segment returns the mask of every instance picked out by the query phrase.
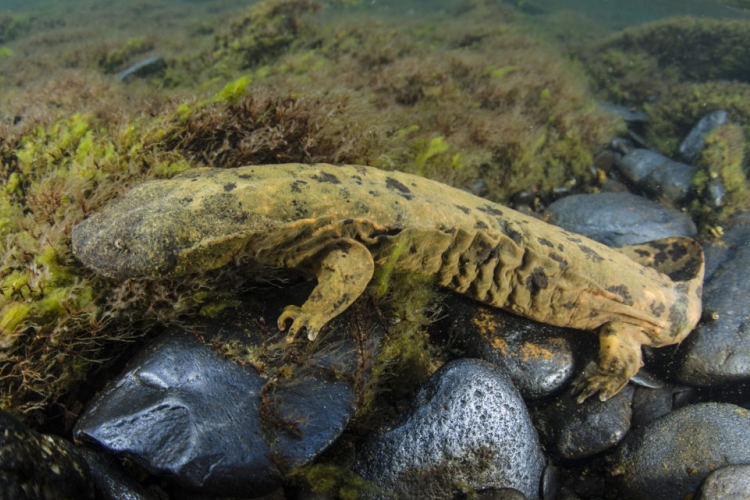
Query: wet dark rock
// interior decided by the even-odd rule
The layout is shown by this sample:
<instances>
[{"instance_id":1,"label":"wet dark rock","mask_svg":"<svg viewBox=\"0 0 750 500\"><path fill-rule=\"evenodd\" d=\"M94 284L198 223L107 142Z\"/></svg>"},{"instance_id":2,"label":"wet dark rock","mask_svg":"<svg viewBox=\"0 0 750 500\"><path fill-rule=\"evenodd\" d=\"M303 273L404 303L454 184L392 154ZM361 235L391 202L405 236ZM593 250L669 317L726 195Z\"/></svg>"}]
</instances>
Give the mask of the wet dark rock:
<instances>
[{"instance_id":1,"label":"wet dark rock","mask_svg":"<svg viewBox=\"0 0 750 500\"><path fill-rule=\"evenodd\" d=\"M600 102L600 106L617 115L625 121L633 123L647 123L649 120L649 116L645 111L611 103L607 102Z\"/></svg>"},{"instance_id":2,"label":"wet dark rock","mask_svg":"<svg viewBox=\"0 0 750 500\"><path fill-rule=\"evenodd\" d=\"M653 389L641 387L637 387L634 394L632 404L632 426L636 427L644 425L660 418L681 407L694 402L697 398L697 394L695 389L687 386L675 385L667 385L660 388Z\"/></svg>"},{"instance_id":3,"label":"wet dark rock","mask_svg":"<svg viewBox=\"0 0 750 500\"><path fill-rule=\"evenodd\" d=\"M566 385L574 375L574 362L576 356L588 354L594 356L592 351L586 351L579 339L584 335L580 331L557 327L533 321L498 309L485 306L457 296L450 304L446 304L446 317L436 326L446 338L451 339L450 350L462 357L479 358L506 368L516 388L525 398L539 398L550 394Z\"/></svg>"},{"instance_id":4,"label":"wet dark rock","mask_svg":"<svg viewBox=\"0 0 750 500\"><path fill-rule=\"evenodd\" d=\"M275 328L275 319L285 304L298 302L311 291L309 286L298 286L270 292L265 298L270 303L246 304L242 311L229 311L219 320L200 320L190 329L200 335L175 328L166 331L131 360L124 374L93 401L76 424L75 436L82 441L95 444L120 457L126 457L154 475L170 479L188 491L200 491L218 495L245 495L248 490L260 495L280 487L285 470L307 464L337 438L355 411L354 379L361 376L354 342L350 338L348 324L356 314L358 323L372 334L360 347L370 346L379 338L372 313L365 316L361 307L354 307L332 322L327 334L317 344L303 340L290 346L283 341L285 335ZM263 377L252 365L243 366L220 355L215 349L239 339L257 352L277 346L264 364ZM284 374L272 378L275 368ZM363 349L376 355L375 347ZM240 352L245 352L242 347L233 347Z\"/></svg>"},{"instance_id":5,"label":"wet dark rock","mask_svg":"<svg viewBox=\"0 0 750 500\"><path fill-rule=\"evenodd\" d=\"M476 196L482 197L486 196L489 192L489 187L486 181L480 178L481 179L475 179L469 182L468 186L466 188L467 191Z\"/></svg>"},{"instance_id":6,"label":"wet dark rock","mask_svg":"<svg viewBox=\"0 0 750 500\"><path fill-rule=\"evenodd\" d=\"M559 456L566 459L579 459L589 457L616 446L625 436L630 428L632 412L630 406L634 390L633 385L628 385L616 395L604 402L592 397L582 404L578 404L570 393L563 394L552 403L536 413L534 420L546 436L545 441L551 442L554 449Z\"/></svg>"},{"instance_id":7,"label":"wet dark rock","mask_svg":"<svg viewBox=\"0 0 750 500\"><path fill-rule=\"evenodd\" d=\"M144 79L160 75L166 70L167 66L166 62L162 57L156 56L152 56L128 67L117 75L118 80L125 82L138 78Z\"/></svg>"},{"instance_id":8,"label":"wet dark rock","mask_svg":"<svg viewBox=\"0 0 750 500\"><path fill-rule=\"evenodd\" d=\"M120 462L111 456L84 448L80 448L80 453L88 465L96 490L96 500L163 500L164 491L157 492L147 489L126 472Z\"/></svg>"},{"instance_id":9,"label":"wet dark rock","mask_svg":"<svg viewBox=\"0 0 750 500\"><path fill-rule=\"evenodd\" d=\"M750 465L735 465L720 468L712 472L703 482L694 500L714 500L745 499L750 498Z\"/></svg>"},{"instance_id":10,"label":"wet dark rock","mask_svg":"<svg viewBox=\"0 0 750 500\"><path fill-rule=\"evenodd\" d=\"M705 201L711 206L715 208L721 207L724 203L727 190L721 179L717 177L708 181L704 194Z\"/></svg>"},{"instance_id":11,"label":"wet dark rock","mask_svg":"<svg viewBox=\"0 0 750 500\"><path fill-rule=\"evenodd\" d=\"M18 500L56 500L61 498L96 499L94 487L87 464L73 445L58 437L38 433L29 429L8 413L0 409L0 498Z\"/></svg>"},{"instance_id":12,"label":"wet dark rock","mask_svg":"<svg viewBox=\"0 0 750 500\"><path fill-rule=\"evenodd\" d=\"M635 498L647 498L655 500L682 500L687 495L694 493L703 480L717 467L750 463L750 412L732 404L702 403L682 408L633 431L618 448L614 456L614 465L621 474L622 494Z\"/></svg>"},{"instance_id":13,"label":"wet dark rock","mask_svg":"<svg viewBox=\"0 0 750 500\"><path fill-rule=\"evenodd\" d=\"M727 231L723 239L725 244L716 252L707 245L707 277L704 285L703 298L704 312L715 312L718 319L701 322L680 346L679 351L681 362L678 375L680 381L690 385L709 386L730 382L750 379L750 316L746 299L750 296L750 226L740 225Z\"/></svg>"},{"instance_id":14,"label":"wet dark rock","mask_svg":"<svg viewBox=\"0 0 750 500\"><path fill-rule=\"evenodd\" d=\"M657 152L646 149L636 149L623 156L616 163L616 167L621 174L646 194L654 199L667 201L673 203L684 199L693 189L693 179L697 171L696 167L686 164L676 162Z\"/></svg>"},{"instance_id":15,"label":"wet dark rock","mask_svg":"<svg viewBox=\"0 0 750 500\"><path fill-rule=\"evenodd\" d=\"M476 496L476 500L527 500L527 497L521 492L515 489L509 488L499 488L501 489L485 490L487 491L478 492Z\"/></svg>"},{"instance_id":16,"label":"wet dark rock","mask_svg":"<svg viewBox=\"0 0 750 500\"><path fill-rule=\"evenodd\" d=\"M675 209L664 207L641 197L627 193L602 193L600 194L583 194L570 196L557 201L548 207L548 211L551 216L551 222L567 230L581 234L607 245L616 247L636 244L672 236L681 236L696 237L697 229L690 217Z\"/></svg>"},{"instance_id":17,"label":"wet dark rock","mask_svg":"<svg viewBox=\"0 0 750 500\"><path fill-rule=\"evenodd\" d=\"M705 145L705 140L709 133L718 127L727 123L729 119L727 111L721 110L715 110L704 116L694 127L680 145L678 150L679 154L684 161L690 162L694 161Z\"/></svg>"},{"instance_id":18,"label":"wet dark rock","mask_svg":"<svg viewBox=\"0 0 750 500\"><path fill-rule=\"evenodd\" d=\"M631 140L625 137L615 137L609 144L612 149L616 151L625 155L629 153L635 149L635 146Z\"/></svg>"},{"instance_id":19,"label":"wet dark rock","mask_svg":"<svg viewBox=\"0 0 750 500\"><path fill-rule=\"evenodd\" d=\"M553 500L561 488L561 478L560 469L553 465L547 465L544 470L543 474L541 490L541 496L542 500Z\"/></svg>"},{"instance_id":20,"label":"wet dark rock","mask_svg":"<svg viewBox=\"0 0 750 500\"><path fill-rule=\"evenodd\" d=\"M408 409L381 433L371 437L359 454L354 470L380 487L385 495L405 499L427 498L436 499L452 499L456 493L456 485L464 485L475 490L494 488L515 488L531 499L538 499L544 460L537 437L525 406L509 377L502 368L481 360L463 359L447 363L425 383Z\"/></svg>"}]
</instances>

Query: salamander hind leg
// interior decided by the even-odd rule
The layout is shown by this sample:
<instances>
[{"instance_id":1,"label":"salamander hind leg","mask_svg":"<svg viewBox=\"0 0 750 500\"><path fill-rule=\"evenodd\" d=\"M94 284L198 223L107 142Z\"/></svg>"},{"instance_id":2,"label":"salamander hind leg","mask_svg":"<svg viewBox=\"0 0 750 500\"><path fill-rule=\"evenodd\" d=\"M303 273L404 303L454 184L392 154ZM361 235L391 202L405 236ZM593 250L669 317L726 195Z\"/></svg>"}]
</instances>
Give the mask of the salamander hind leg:
<instances>
[{"instance_id":1,"label":"salamander hind leg","mask_svg":"<svg viewBox=\"0 0 750 500\"><path fill-rule=\"evenodd\" d=\"M589 374L587 369L574 384L574 389L578 394L577 402L581 403L586 399L598 392L600 401L605 401L619 392L638 371L642 365L642 357L641 346L646 338L640 327L631 324L614 322L603 325L599 332L600 343L599 362L594 371Z\"/></svg>"},{"instance_id":2,"label":"salamander hind leg","mask_svg":"<svg viewBox=\"0 0 750 500\"><path fill-rule=\"evenodd\" d=\"M278 319L279 330L285 330L287 320L292 320L287 337L287 341L292 341L298 332L305 328L309 340L314 340L323 326L347 309L363 292L373 275L374 265L371 253L364 245L352 239L342 238L332 241L316 255L312 267L318 282L307 301L302 306L288 305Z\"/></svg>"}]
</instances>

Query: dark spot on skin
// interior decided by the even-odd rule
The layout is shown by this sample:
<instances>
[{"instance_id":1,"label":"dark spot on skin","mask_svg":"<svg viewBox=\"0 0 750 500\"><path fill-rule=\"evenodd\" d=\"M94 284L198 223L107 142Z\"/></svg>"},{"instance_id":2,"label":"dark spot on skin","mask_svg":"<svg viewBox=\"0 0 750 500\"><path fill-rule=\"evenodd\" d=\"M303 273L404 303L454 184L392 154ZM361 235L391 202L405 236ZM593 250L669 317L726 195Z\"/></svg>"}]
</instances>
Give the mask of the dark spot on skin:
<instances>
[{"instance_id":1,"label":"dark spot on skin","mask_svg":"<svg viewBox=\"0 0 750 500\"><path fill-rule=\"evenodd\" d=\"M541 237L538 237L537 240L540 244L546 246L550 248L554 248L554 247L553 243L546 239Z\"/></svg>"},{"instance_id":2,"label":"dark spot on skin","mask_svg":"<svg viewBox=\"0 0 750 500\"><path fill-rule=\"evenodd\" d=\"M412 244L409 249L409 253L411 254L415 254L417 253L417 249L415 245L413 244Z\"/></svg>"},{"instance_id":3,"label":"dark spot on skin","mask_svg":"<svg viewBox=\"0 0 750 500\"><path fill-rule=\"evenodd\" d=\"M557 246L558 251L563 252L564 252L564 248L562 244L558 244L558 248Z\"/></svg>"},{"instance_id":4,"label":"dark spot on skin","mask_svg":"<svg viewBox=\"0 0 750 500\"><path fill-rule=\"evenodd\" d=\"M667 252L674 263L679 260L688 254L688 250L685 246L676 242L671 245L671 248Z\"/></svg>"},{"instance_id":5,"label":"dark spot on skin","mask_svg":"<svg viewBox=\"0 0 750 500\"><path fill-rule=\"evenodd\" d=\"M193 200L193 198L189 197L185 197L181 199L180 198L180 202L184 204L188 204L192 202Z\"/></svg>"},{"instance_id":6,"label":"dark spot on skin","mask_svg":"<svg viewBox=\"0 0 750 500\"><path fill-rule=\"evenodd\" d=\"M447 234L453 235L454 233L455 235L456 230L455 228L451 228L445 229L447 228L441 228L441 231Z\"/></svg>"},{"instance_id":7,"label":"dark spot on skin","mask_svg":"<svg viewBox=\"0 0 750 500\"><path fill-rule=\"evenodd\" d=\"M249 174L238 174L237 177L244 180L248 180L253 178L253 176Z\"/></svg>"},{"instance_id":8,"label":"dark spot on skin","mask_svg":"<svg viewBox=\"0 0 750 500\"><path fill-rule=\"evenodd\" d=\"M567 237L568 240L574 243L578 244L583 243L581 242L584 241L579 238L571 237Z\"/></svg>"},{"instance_id":9,"label":"dark spot on skin","mask_svg":"<svg viewBox=\"0 0 750 500\"><path fill-rule=\"evenodd\" d=\"M692 258L686 262L682 268L674 271L667 275L675 282L686 281L693 279L697 274L700 268L701 264L700 259Z\"/></svg>"},{"instance_id":10,"label":"dark spot on skin","mask_svg":"<svg viewBox=\"0 0 750 500\"><path fill-rule=\"evenodd\" d=\"M549 257L553 260L557 262L561 270L564 271L568 269L569 265L565 259L561 256L554 252L549 253Z\"/></svg>"},{"instance_id":11,"label":"dark spot on skin","mask_svg":"<svg viewBox=\"0 0 750 500\"><path fill-rule=\"evenodd\" d=\"M655 250L663 251L667 249L669 245L653 241L651 242L645 243L652 248L657 249Z\"/></svg>"},{"instance_id":12,"label":"dark spot on skin","mask_svg":"<svg viewBox=\"0 0 750 500\"><path fill-rule=\"evenodd\" d=\"M588 315L590 318L594 318L598 316L599 314L600 313L596 310L591 310Z\"/></svg>"},{"instance_id":13,"label":"dark spot on skin","mask_svg":"<svg viewBox=\"0 0 750 500\"><path fill-rule=\"evenodd\" d=\"M344 219L342 222L342 224L346 225L350 225L350 224L354 223L354 219L348 218L350 219Z\"/></svg>"},{"instance_id":14,"label":"dark spot on skin","mask_svg":"<svg viewBox=\"0 0 750 500\"><path fill-rule=\"evenodd\" d=\"M668 320L672 326L670 333L673 337L681 333L682 328L686 321L684 305L683 301L678 301L671 306L669 310Z\"/></svg>"},{"instance_id":15,"label":"dark spot on skin","mask_svg":"<svg viewBox=\"0 0 750 500\"><path fill-rule=\"evenodd\" d=\"M399 195L403 197L408 200L414 199L412 193L411 195L411 190L405 185L399 181L391 177L386 177L386 188L397 191Z\"/></svg>"},{"instance_id":16,"label":"dark spot on skin","mask_svg":"<svg viewBox=\"0 0 750 500\"><path fill-rule=\"evenodd\" d=\"M368 190L368 194L369 194L374 197L378 197L382 194L376 191L371 191L373 190L369 191Z\"/></svg>"},{"instance_id":17,"label":"dark spot on skin","mask_svg":"<svg viewBox=\"0 0 750 500\"><path fill-rule=\"evenodd\" d=\"M609 286L606 290L621 297L623 301L623 303L627 305L632 306L634 302L631 295L630 296L629 289L624 285L618 285L616 286Z\"/></svg>"},{"instance_id":18,"label":"dark spot on skin","mask_svg":"<svg viewBox=\"0 0 750 500\"><path fill-rule=\"evenodd\" d=\"M493 253L496 257L498 250L498 246L493 247L490 243L484 240L480 240L478 246L475 256L475 264L479 266L485 265L487 261L493 258Z\"/></svg>"},{"instance_id":19,"label":"dark spot on skin","mask_svg":"<svg viewBox=\"0 0 750 500\"><path fill-rule=\"evenodd\" d=\"M503 232L512 240L517 244L520 245L522 241L522 237L521 234L510 227L506 224L505 224L503 228Z\"/></svg>"},{"instance_id":20,"label":"dark spot on skin","mask_svg":"<svg viewBox=\"0 0 750 500\"><path fill-rule=\"evenodd\" d=\"M358 175L353 175L352 178L355 184L360 185L362 184L362 178Z\"/></svg>"},{"instance_id":21,"label":"dark spot on skin","mask_svg":"<svg viewBox=\"0 0 750 500\"><path fill-rule=\"evenodd\" d=\"M668 256L666 252L662 251L660 251L653 255L653 262L654 266L659 266L668 260Z\"/></svg>"},{"instance_id":22,"label":"dark spot on skin","mask_svg":"<svg viewBox=\"0 0 750 500\"><path fill-rule=\"evenodd\" d=\"M502 217L504 213L500 210L490 205L486 205L486 206L478 208L478 210L484 213L495 216Z\"/></svg>"},{"instance_id":23,"label":"dark spot on skin","mask_svg":"<svg viewBox=\"0 0 750 500\"><path fill-rule=\"evenodd\" d=\"M663 303L660 303L656 304L650 304L649 308L651 312L654 316L659 317L663 314L666 308L664 304Z\"/></svg>"},{"instance_id":24,"label":"dark spot on skin","mask_svg":"<svg viewBox=\"0 0 750 500\"><path fill-rule=\"evenodd\" d=\"M470 209L466 207L459 205L453 205L465 214L469 214L470 213Z\"/></svg>"},{"instance_id":25,"label":"dark spot on skin","mask_svg":"<svg viewBox=\"0 0 750 500\"><path fill-rule=\"evenodd\" d=\"M290 188L292 193L297 193L301 192L301 186L307 185L307 181L297 180L291 184Z\"/></svg>"},{"instance_id":26,"label":"dark spot on skin","mask_svg":"<svg viewBox=\"0 0 750 500\"><path fill-rule=\"evenodd\" d=\"M580 249L580 250L595 262L598 263L603 261L604 260L597 252L590 248L584 245L580 244L578 245Z\"/></svg>"},{"instance_id":27,"label":"dark spot on skin","mask_svg":"<svg viewBox=\"0 0 750 500\"><path fill-rule=\"evenodd\" d=\"M531 296L533 297L539 294L540 291L547 288L549 284L547 277L544 272L544 267L536 267L532 272L527 278L525 282L526 289L529 291Z\"/></svg>"},{"instance_id":28,"label":"dark spot on skin","mask_svg":"<svg viewBox=\"0 0 750 500\"><path fill-rule=\"evenodd\" d=\"M235 189L236 187L236 183L228 183L223 186L225 192L229 192Z\"/></svg>"},{"instance_id":29,"label":"dark spot on skin","mask_svg":"<svg viewBox=\"0 0 750 500\"><path fill-rule=\"evenodd\" d=\"M575 308L577 304L576 303L571 301L571 302L564 303L561 307L562 307L565 309L571 310Z\"/></svg>"},{"instance_id":30,"label":"dark spot on skin","mask_svg":"<svg viewBox=\"0 0 750 500\"><path fill-rule=\"evenodd\" d=\"M485 223L481 221L477 221L475 225L475 228L478 229L486 229L489 227Z\"/></svg>"},{"instance_id":31,"label":"dark spot on skin","mask_svg":"<svg viewBox=\"0 0 750 500\"><path fill-rule=\"evenodd\" d=\"M649 257L651 254L649 251L641 249L636 249L635 252L638 255L643 258Z\"/></svg>"},{"instance_id":32,"label":"dark spot on skin","mask_svg":"<svg viewBox=\"0 0 750 500\"><path fill-rule=\"evenodd\" d=\"M320 175L311 176L311 179L315 180L321 183L341 184L340 180L334 175L326 172L320 172Z\"/></svg>"},{"instance_id":33,"label":"dark spot on skin","mask_svg":"<svg viewBox=\"0 0 750 500\"><path fill-rule=\"evenodd\" d=\"M198 180L197 178L193 178L192 177L191 182L194 182Z\"/></svg>"}]
</instances>

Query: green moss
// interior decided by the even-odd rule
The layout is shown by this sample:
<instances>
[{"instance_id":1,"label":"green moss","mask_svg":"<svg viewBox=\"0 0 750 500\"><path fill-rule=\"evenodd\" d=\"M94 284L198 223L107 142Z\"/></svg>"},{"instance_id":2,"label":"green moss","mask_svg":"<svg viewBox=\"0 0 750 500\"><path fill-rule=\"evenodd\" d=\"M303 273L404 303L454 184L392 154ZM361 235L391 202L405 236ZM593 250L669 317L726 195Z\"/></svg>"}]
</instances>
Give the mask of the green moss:
<instances>
[{"instance_id":1,"label":"green moss","mask_svg":"<svg viewBox=\"0 0 750 500\"><path fill-rule=\"evenodd\" d=\"M710 180L719 178L726 189L726 193L723 205L708 212L707 207L700 206L696 216L705 226L712 226L722 224L734 211L750 209L750 190L744 168L746 161L745 153L747 146L742 128L734 124L728 124L716 128L707 136L705 146L698 163L699 171L694 181L698 189L707 197L705 191Z\"/></svg>"},{"instance_id":2,"label":"green moss","mask_svg":"<svg viewBox=\"0 0 750 500\"><path fill-rule=\"evenodd\" d=\"M312 13L320 9L320 5L310 0L271 0L258 3L249 8L244 14L237 17L226 31L217 35L213 57L216 67L227 64L241 68L247 68L275 57L294 43L297 38L309 27L303 20L304 14Z\"/></svg>"},{"instance_id":3,"label":"green moss","mask_svg":"<svg viewBox=\"0 0 750 500\"><path fill-rule=\"evenodd\" d=\"M325 494L344 500L355 500L369 493L375 493L379 490L375 485L348 469L328 464L316 464L297 468L289 472L286 477L295 484L307 486L313 493Z\"/></svg>"},{"instance_id":4,"label":"green moss","mask_svg":"<svg viewBox=\"0 0 750 500\"><path fill-rule=\"evenodd\" d=\"M110 51L100 58L98 63L101 69L106 73L113 73L121 68L132 58L137 55L143 54L153 49L154 45L152 40L146 36L139 36L127 40L124 44L117 48Z\"/></svg>"},{"instance_id":5,"label":"green moss","mask_svg":"<svg viewBox=\"0 0 750 500\"><path fill-rule=\"evenodd\" d=\"M248 76L244 76L225 85L209 102L223 102L231 106L237 104L241 98L245 96L252 79Z\"/></svg>"},{"instance_id":6,"label":"green moss","mask_svg":"<svg viewBox=\"0 0 750 500\"><path fill-rule=\"evenodd\" d=\"M14 302L5 305L0 313L0 347L7 348L11 346L18 335L18 329L27 318L31 311L31 305L24 302Z\"/></svg>"},{"instance_id":7,"label":"green moss","mask_svg":"<svg viewBox=\"0 0 750 500\"><path fill-rule=\"evenodd\" d=\"M29 32L32 20L28 15L5 12L0 15L0 43L6 43L15 39Z\"/></svg>"},{"instance_id":8,"label":"green moss","mask_svg":"<svg viewBox=\"0 0 750 500\"><path fill-rule=\"evenodd\" d=\"M414 167L417 174L421 175L425 175L425 166L433 158L446 152L451 148L448 142L441 136L431 138L424 147L420 148L421 150L414 159Z\"/></svg>"},{"instance_id":9,"label":"green moss","mask_svg":"<svg viewBox=\"0 0 750 500\"><path fill-rule=\"evenodd\" d=\"M501 78L508 74L518 70L518 66L511 65L513 66L507 66L500 68L488 68L487 71L488 75L492 78Z\"/></svg>"}]
</instances>

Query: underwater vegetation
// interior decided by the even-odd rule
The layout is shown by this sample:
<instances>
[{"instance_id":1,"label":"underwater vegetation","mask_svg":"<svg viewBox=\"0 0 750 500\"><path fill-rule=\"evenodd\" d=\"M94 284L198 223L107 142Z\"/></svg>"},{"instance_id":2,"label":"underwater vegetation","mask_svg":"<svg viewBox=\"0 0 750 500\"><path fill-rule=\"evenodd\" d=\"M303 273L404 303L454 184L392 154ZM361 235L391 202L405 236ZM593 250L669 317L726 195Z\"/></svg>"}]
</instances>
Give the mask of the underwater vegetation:
<instances>
[{"instance_id":1,"label":"underwater vegetation","mask_svg":"<svg viewBox=\"0 0 750 500\"><path fill-rule=\"evenodd\" d=\"M694 182L700 192L709 178L721 177L728 191L726 203L716 211L696 203L690 205L691 214L705 226L721 223L737 210L748 207L750 200L746 179L747 161L750 149L747 139L750 135L750 60L744 48L750 41L750 22L742 20L727 20L688 18L676 18L627 29L581 51L582 58L591 75L592 85L605 100L644 108L650 120L645 129L645 138L651 146L668 155L675 155L679 144L698 121L712 110L726 110L733 125L721 127L713 133L699 163L700 170Z\"/></svg>"},{"instance_id":2,"label":"underwater vegetation","mask_svg":"<svg viewBox=\"0 0 750 500\"><path fill-rule=\"evenodd\" d=\"M490 199L502 202L521 189L548 191L569 181L586 182L595 152L624 127L618 118L596 106L579 66L567 62L561 51L513 28L514 12L501 3L462 4L459 13L365 20L354 11L331 9L321 18L319 5L303 0L271 0L253 5L232 22L218 22L217 26L174 35L177 40L193 40L178 51L173 45L166 46L167 73L159 79L125 85L106 76L139 58L158 52L167 35L118 37L114 41L54 32L66 40L57 53L33 34L18 38L12 54L0 61L0 88L4 105L0 123L0 260L0 378L0 404L36 424L53 416L68 422L80 408L79 393L97 386L92 375L107 367L159 323L189 321L190 316L219 312L248 282L249 276L220 270L179 280L109 282L80 267L70 254L70 227L141 181L168 176L198 166L230 167L250 163L310 162L359 163L416 173L460 187L480 178L488 182ZM373 292L384 300L410 290L402 312L401 331L385 347L380 376L385 377L408 365L413 377L426 377L440 363L428 350L420 326L429 321L435 297L418 277L391 277L386 271Z\"/></svg>"}]
</instances>

